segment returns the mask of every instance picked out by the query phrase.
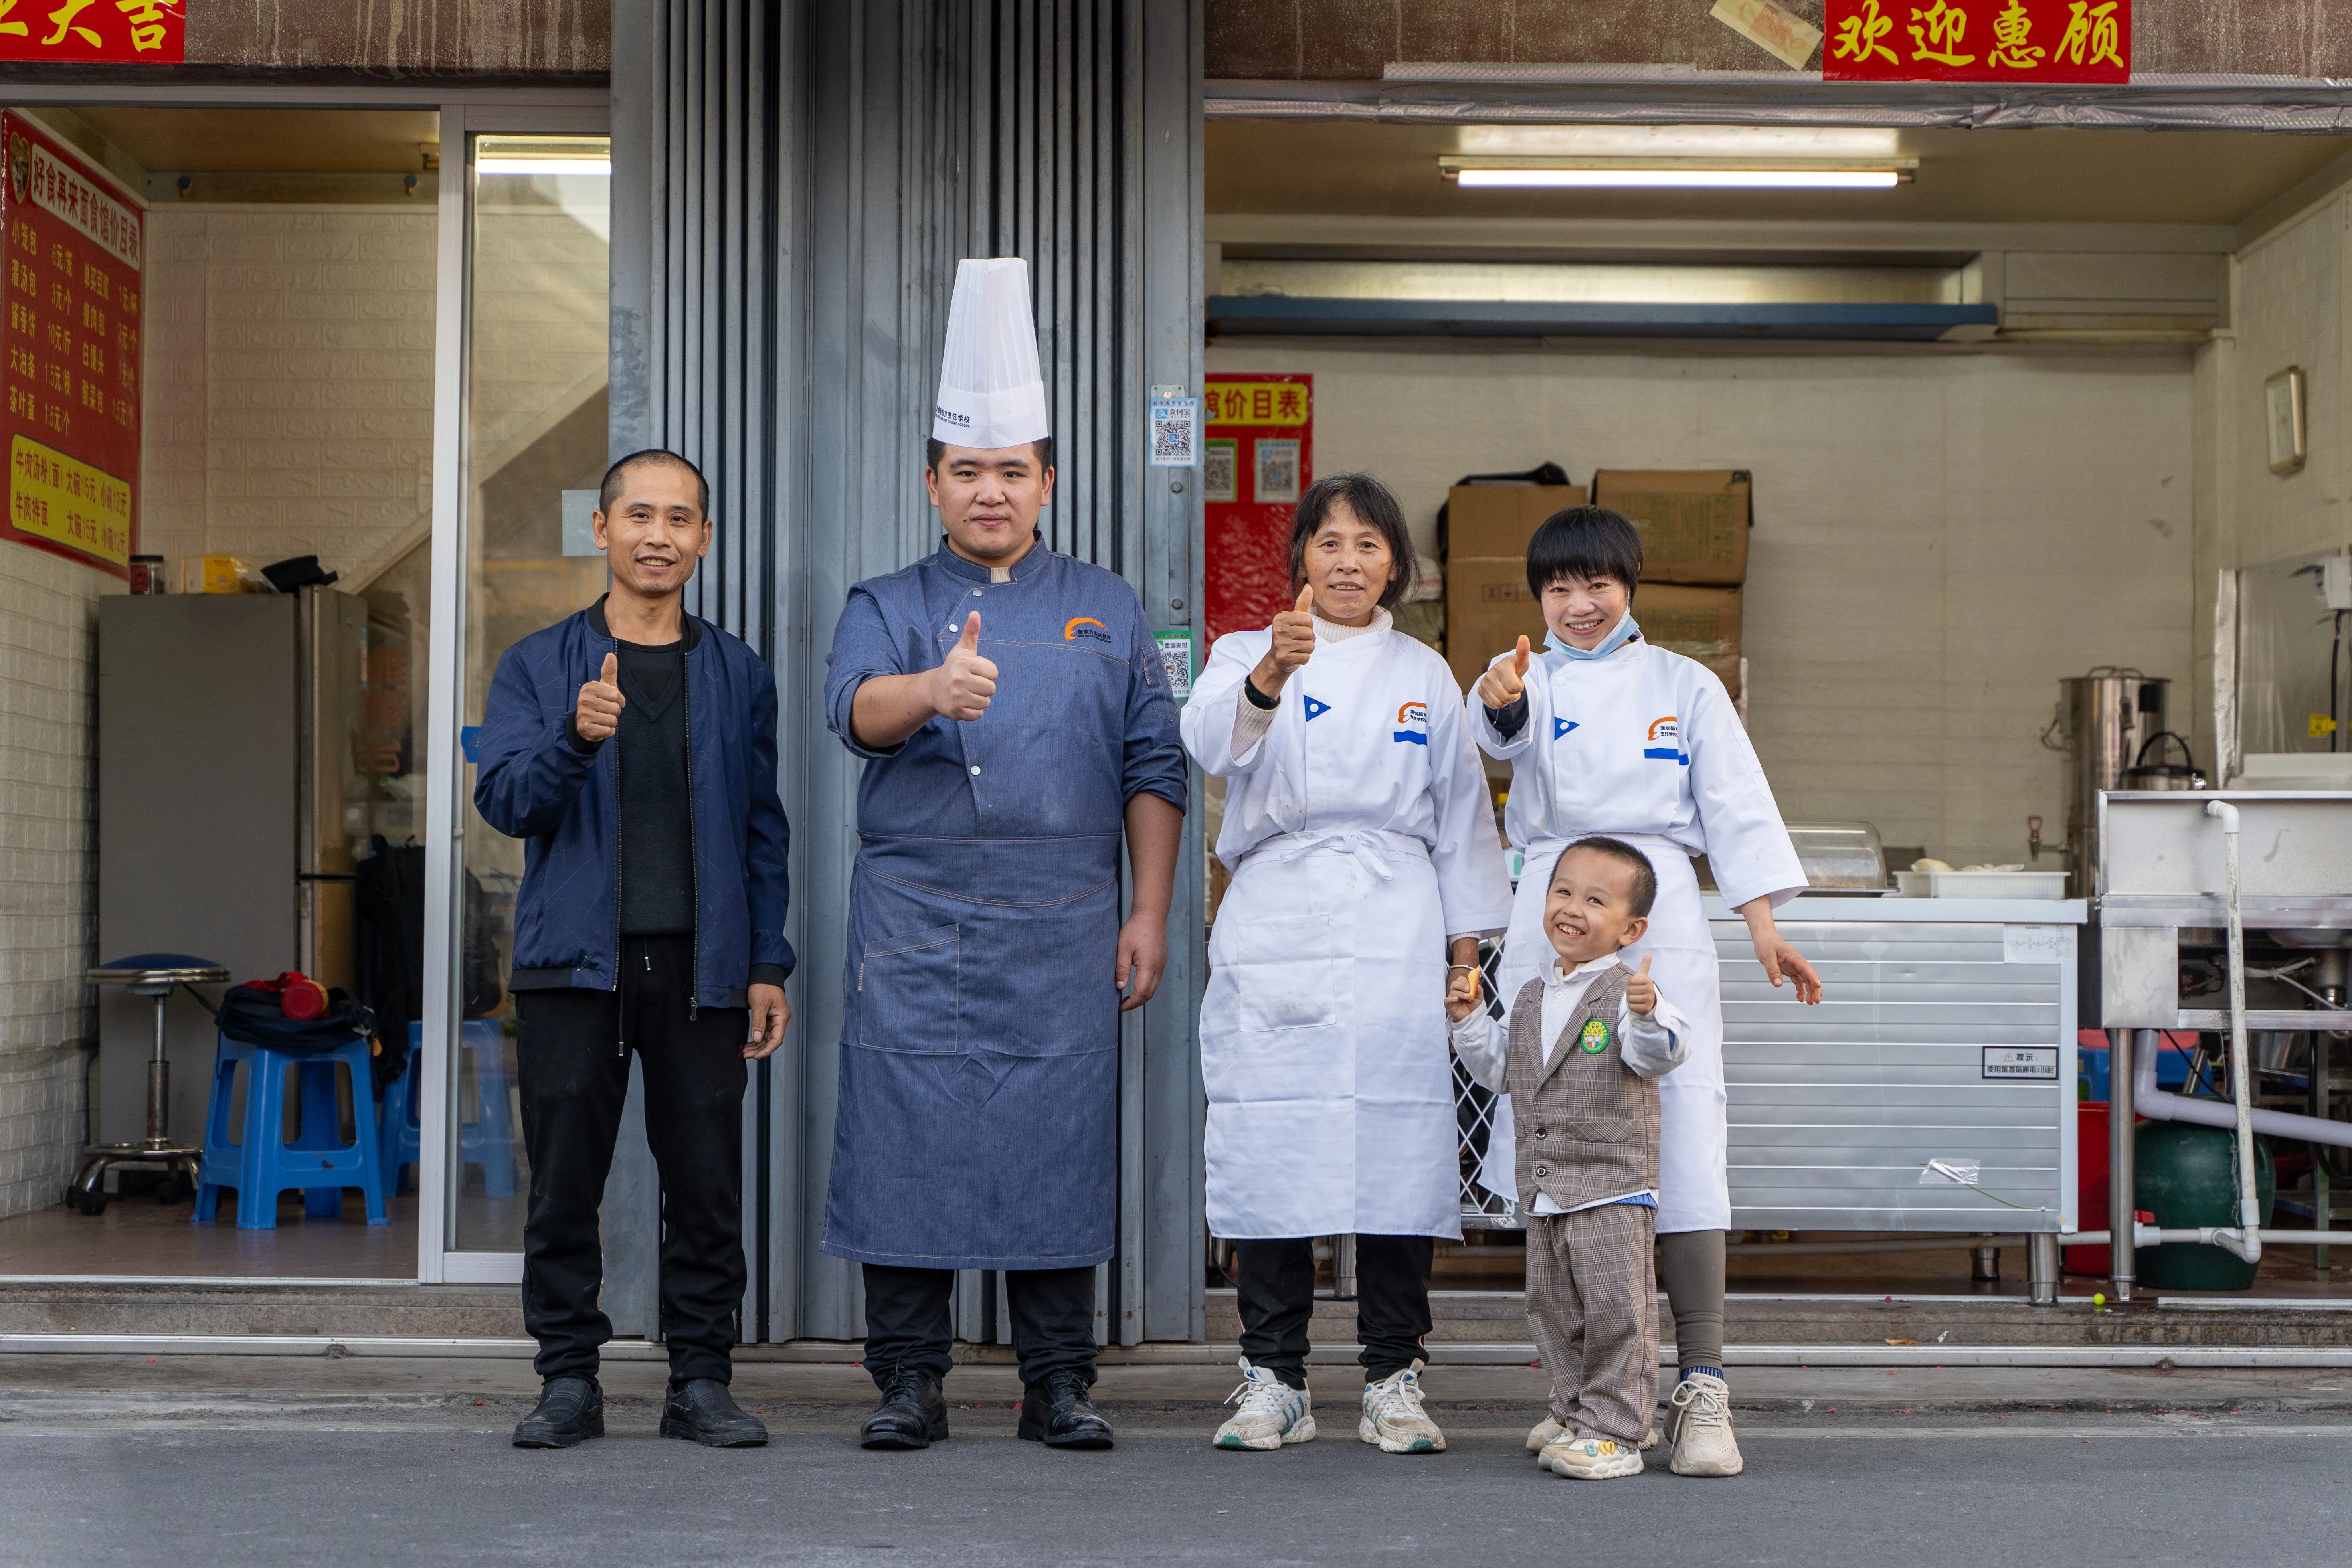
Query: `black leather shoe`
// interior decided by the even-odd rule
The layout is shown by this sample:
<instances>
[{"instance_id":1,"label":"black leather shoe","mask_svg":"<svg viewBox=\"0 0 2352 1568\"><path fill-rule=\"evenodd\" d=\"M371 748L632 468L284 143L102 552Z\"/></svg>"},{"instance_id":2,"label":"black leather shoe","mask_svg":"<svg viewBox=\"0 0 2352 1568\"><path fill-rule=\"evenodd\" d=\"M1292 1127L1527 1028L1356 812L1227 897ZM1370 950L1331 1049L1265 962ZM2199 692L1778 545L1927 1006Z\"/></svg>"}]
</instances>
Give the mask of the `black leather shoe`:
<instances>
[{"instance_id":1,"label":"black leather shoe","mask_svg":"<svg viewBox=\"0 0 2352 1568\"><path fill-rule=\"evenodd\" d=\"M1024 1440L1041 1441L1049 1446L1087 1449L1108 1449L1114 1445L1111 1426L1091 1404L1088 1381L1077 1371L1066 1369L1050 1373L1040 1384L1026 1387L1016 1435Z\"/></svg>"},{"instance_id":2,"label":"black leather shoe","mask_svg":"<svg viewBox=\"0 0 2352 1568\"><path fill-rule=\"evenodd\" d=\"M670 1388L662 1411L659 1428L662 1436L696 1441L705 1447L742 1447L764 1446L769 1438L764 1424L738 1406L726 1384L713 1379L698 1378Z\"/></svg>"},{"instance_id":3,"label":"black leather shoe","mask_svg":"<svg viewBox=\"0 0 2352 1568\"><path fill-rule=\"evenodd\" d=\"M545 1381L538 1405L516 1427L512 1438L514 1447L531 1448L566 1448L604 1434L602 1390L595 1378L561 1374Z\"/></svg>"},{"instance_id":4,"label":"black leather shoe","mask_svg":"<svg viewBox=\"0 0 2352 1568\"><path fill-rule=\"evenodd\" d=\"M884 1387L881 1400L861 1431L861 1447L871 1449L919 1449L950 1436L941 1384L926 1371L901 1367Z\"/></svg>"}]
</instances>

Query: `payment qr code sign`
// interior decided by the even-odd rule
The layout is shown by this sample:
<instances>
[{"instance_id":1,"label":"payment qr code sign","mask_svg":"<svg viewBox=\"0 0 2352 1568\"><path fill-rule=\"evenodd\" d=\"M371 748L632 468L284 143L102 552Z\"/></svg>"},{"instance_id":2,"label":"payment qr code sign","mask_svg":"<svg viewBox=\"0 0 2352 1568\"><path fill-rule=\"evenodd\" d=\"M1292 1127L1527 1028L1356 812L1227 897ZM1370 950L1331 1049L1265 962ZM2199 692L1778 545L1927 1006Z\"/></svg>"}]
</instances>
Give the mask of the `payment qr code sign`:
<instances>
[{"instance_id":1,"label":"payment qr code sign","mask_svg":"<svg viewBox=\"0 0 2352 1568\"><path fill-rule=\"evenodd\" d=\"M1237 441L1231 437L1210 437L1203 443L1202 493L1204 501L1213 503L1230 503L1237 501Z\"/></svg>"},{"instance_id":2,"label":"payment qr code sign","mask_svg":"<svg viewBox=\"0 0 2352 1568\"><path fill-rule=\"evenodd\" d=\"M1172 699L1180 702L1189 699L1193 673L1193 635L1188 628L1156 630L1154 636Z\"/></svg>"},{"instance_id":3,"label":"payment qr code sign","mask_svg":"<svg viewBox=\"0 0 2352 1568\"><path fill-rule=\"evenodd\" d=\"M1299 444L1296 439L1261 437L1255 443L1255 500L1262 503L1296 504L1300 498Z\"/></svg>"},{"instance_id":4,"label":"payment qr code sign","mask_svg":"<svg viewBox=\"0 0 2352 1568\"><path fill-rule=\"evenodd\" d=\"M1155 467L1193 467L1199 462L1199 400L1188 397L1153 398L1150 404L1150 464Z\"/></svg>"}]
</instances>

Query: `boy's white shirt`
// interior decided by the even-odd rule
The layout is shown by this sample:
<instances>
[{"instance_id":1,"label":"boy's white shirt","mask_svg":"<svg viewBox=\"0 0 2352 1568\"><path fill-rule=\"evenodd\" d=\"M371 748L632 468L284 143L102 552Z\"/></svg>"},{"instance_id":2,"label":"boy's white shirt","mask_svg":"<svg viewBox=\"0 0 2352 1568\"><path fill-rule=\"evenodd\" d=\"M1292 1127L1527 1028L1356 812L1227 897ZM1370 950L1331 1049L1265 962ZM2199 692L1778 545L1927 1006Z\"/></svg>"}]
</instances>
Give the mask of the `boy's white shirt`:
<instances>
[{"instance_id":1,"label":"boy's white shirt","mask_svg":"<svg viewBox=\"0 0 2352 1568\"><path fill-rule=\"evenodd\" d=\"M1630 1071L1645 1078L1661 1078L1681 1065L1687 1056L1688 1022L1662 994L1649 1016L1637 1015L1622 1000L1618 1020L1622 1058ZM1612 953L1586 963L1565 973L1558 957L1540 977L1544 986L1538 1031L1542 1064L1548 1066L1561 1036L1594 980L1621 963ZM1452 1046L1475 1080L1495 1093L1505 1093L1509 1036L1507 1021L1495 1020L1482 1005L1451 1026ZM1642 1197L1656 1200L1655 1189L1641 1189L1564 1209L1539 1191L1528 1212L1538 1215L1571 1213ZM1507 1008L1517 1001L1515 997L1504 999Z\"/></svg>"}]
</instances>

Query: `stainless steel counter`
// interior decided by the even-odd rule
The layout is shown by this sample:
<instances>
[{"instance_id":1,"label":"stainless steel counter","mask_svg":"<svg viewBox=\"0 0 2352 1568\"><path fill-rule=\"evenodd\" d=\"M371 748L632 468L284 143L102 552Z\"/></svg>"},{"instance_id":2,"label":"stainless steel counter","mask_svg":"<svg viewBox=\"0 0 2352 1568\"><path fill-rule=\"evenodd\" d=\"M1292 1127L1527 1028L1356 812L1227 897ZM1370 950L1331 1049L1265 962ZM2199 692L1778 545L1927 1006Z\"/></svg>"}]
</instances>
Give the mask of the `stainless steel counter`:
<instances>
[{"instance_id":1,"label":"stainless steel counter","mask_svg":"<svg viewBox=\"0 0 2352 1568\"><path fill-rule=\"evenodd\" d=\"M1820 971L1826 999L1811 1008L1770 985L1754 958L1744 921L1712 894L1706 900L1721 965L1729 1123L1729 1180L1734 1227L1943 1232L2058 1232L2076 1229L2076 950L2084 901L1800 897L1777 912L1780 931Z\"/></svg>"}]
</instances>

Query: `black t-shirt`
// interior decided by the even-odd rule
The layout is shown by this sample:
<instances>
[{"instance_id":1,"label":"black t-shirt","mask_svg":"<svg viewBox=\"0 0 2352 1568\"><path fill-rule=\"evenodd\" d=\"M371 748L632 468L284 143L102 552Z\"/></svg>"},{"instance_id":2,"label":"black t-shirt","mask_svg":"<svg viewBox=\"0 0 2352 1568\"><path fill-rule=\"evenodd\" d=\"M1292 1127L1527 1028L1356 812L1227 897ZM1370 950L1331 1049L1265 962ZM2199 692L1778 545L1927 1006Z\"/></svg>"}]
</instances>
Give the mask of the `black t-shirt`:
<instances>
[{"instance_id":1,"label":"black t-shirt","mask_svg":"<svg viewBox=\"0 0 2352 1568\"><path fill-rule=\"evenodd\" d=\"M625 700L616 735L620 829L620 932L628 936L689 934L695 930L696 908L684 642L654 647L618 640L618 682Z\"/></svg>"}]
</instances>

